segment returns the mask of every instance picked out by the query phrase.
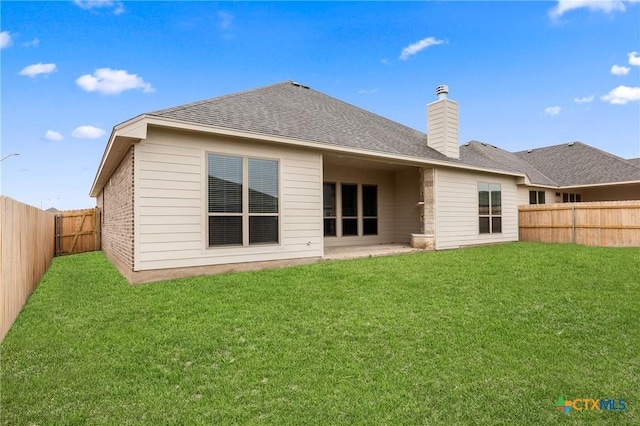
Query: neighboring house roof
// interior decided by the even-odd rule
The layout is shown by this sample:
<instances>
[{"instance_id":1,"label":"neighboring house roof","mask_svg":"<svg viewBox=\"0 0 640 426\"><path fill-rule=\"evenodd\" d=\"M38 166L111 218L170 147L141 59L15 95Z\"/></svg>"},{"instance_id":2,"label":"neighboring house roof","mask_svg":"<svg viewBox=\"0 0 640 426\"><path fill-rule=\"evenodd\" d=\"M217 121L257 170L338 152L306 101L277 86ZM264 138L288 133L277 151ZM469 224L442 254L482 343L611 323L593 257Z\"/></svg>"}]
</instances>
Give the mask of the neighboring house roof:
<instances>
[{"instance_id":1,"label":"neighboring house roof","mask_svg":"<svg viewBox=\"0 0 640 426\"><path fill-rule=\"evenodd\" d=\"M640 158L634 158L626 160L628 161L635 165L635 166L640 167Z\"/></svg>"},{"instance_id":2,"label":"neighboring house roof","mask_svg":"<svg viewBox=\"0 0 640 426\"><path fill-rule=\"evenodd\" d=\"M579 142L564 144L516 152L515 155L529 164L560 186L578 186L622 182L635 182L640 181L640 169L627 160L609 153Z\"/></svg>"},{"instance_id":3,"label":"neighboring house roof","mask_svg":"<svg viewBox=\"0 0 640 426\"><path fill-rule=\"evenodd\" d=\"M640 168L630 161L582 143L577 142L540 148L512 153L482 142L472 141L460 147L460 155L463 162L481 167L486 167L524 173L528 176L530 183L535 185L564 187L640 181Z\"/></svg>"},{"instance_id":4,"label":"neighboring house roof","mask_svg":"<svg viewBox=\"0 0 640 426\"><path fill-rule=\"evenodd\" d=\"M460 163L427 146L427 138L426 134L291 81L236 93L148 113L145 115L174 119L194 123L275 136L298 139L363 150L405 155L421 159Z\"/></svg>"},{"instance_id":5,"label":"neighboring house roof","mask_svg":"<svg viewBox=\"0 0 640 426\"><path fill-rule=\"evenodd\" d=\"M492 145L476 141L470 141L460 147L460 158L464 163L486 168L499 169L526 174L531 183L540 185L551 186L557 186L557 184L531 165L513 153L504 150Z\"/></svg>"}]
</instances>

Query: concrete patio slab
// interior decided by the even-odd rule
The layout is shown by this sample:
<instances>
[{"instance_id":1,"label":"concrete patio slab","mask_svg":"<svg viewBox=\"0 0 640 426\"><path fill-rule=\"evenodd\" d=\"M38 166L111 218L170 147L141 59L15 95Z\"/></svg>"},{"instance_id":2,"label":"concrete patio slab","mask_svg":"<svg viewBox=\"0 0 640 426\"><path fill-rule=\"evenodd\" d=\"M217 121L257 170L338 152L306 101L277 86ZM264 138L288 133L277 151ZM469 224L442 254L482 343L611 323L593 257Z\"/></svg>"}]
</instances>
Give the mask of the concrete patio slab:
<instances>
[{"instance_id":1,"label":"concrete patio slab","mask_svg":"<svg viewBox=\"0 0 640 426\"><path fill-rule=\"evenodd\" d=\"M370 257L385 256L397 254L416 252L421 250L413 248L409 245L401 244L378 244L376 245L350 246L325 248L324 253L323 260L350 259L355 258Z\"/></svg>"}]
</instances>

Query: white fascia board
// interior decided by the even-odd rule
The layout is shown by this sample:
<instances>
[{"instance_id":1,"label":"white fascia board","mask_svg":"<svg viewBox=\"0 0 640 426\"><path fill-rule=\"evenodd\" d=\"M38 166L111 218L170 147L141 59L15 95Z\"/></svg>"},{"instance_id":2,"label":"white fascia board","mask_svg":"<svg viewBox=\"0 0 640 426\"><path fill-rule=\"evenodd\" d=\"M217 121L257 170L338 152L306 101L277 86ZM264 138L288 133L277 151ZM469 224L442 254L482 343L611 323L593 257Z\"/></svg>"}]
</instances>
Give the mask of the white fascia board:
<instances>
[{"instance_id":1,"label":"white fascia board","mask_svg":"<svg viewBox=\"0 0 640 426\"><path fill-rule=\"evenodd\" d=\"M561 186L557 188L559 189L576 189L596 187L614 186L623 185L636 184L640 184L640 180L635 180L633 181L613 182L593 184L576 185L568 186Z\"/></svg>"},{"instance_id":2,"label":"white fascia board","mask_svg":"<svg viewBox=\"0 0 640 426\"><path fill-rule=\"evenodd\" d=\"M128 143L132 140L138 140L146 139L147 135L147 124L144 119L145 117L142 115L115 126L112 130L91 188L89 195L96 198L104 185L102 181L106 181L105 173L111 173L114 171L104 167L116 161L118 164L124 154L121 144Z\"/></svg>"}]
</instances>

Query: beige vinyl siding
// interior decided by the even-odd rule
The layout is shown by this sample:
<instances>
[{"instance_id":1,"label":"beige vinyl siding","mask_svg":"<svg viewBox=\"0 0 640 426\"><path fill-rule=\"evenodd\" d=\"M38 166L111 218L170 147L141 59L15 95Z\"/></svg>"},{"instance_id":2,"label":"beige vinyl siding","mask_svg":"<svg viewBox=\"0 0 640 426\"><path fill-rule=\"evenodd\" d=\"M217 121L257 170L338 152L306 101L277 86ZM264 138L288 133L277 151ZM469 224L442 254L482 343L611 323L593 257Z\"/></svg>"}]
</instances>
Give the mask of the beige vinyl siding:
<instances>
[{"instance_id":1,"label":"beige vinyl siding","mask_svg":"<svg viewBox=\"0 0 640 426\"><path fill-rule=\"evenodd\" d=\"M449 157L455 158L459 158L459 134L458 104L450 99L444 99L433 102L427 105L427 129L428 133L427 144L431 147Z\"/></svg>"},{"instance_id":2,"label":"beige vinyl siding","mask_svg":"<svg viewBox=\"0 0 640 426\"><path fill-rule=\"evenodd\" d=\"M512 241L518 241L518 195L515 179L496 175L445 169L436 169L435 182L436 212L436 249L446 249L472 245ZM501 183L502 201L502 233L496 234L480 234L478 222L478 182Z\"/></svg>"},{"instance_id":3,"label":"beige vinyl siding","mask_svg":"<svg viewBox=\"0 0 640 426\"><path fill-rule=\"evenodd\" d=\"M420 208L418 204L420 200L420 172L419 168L411 168L395 172L395 206L394 210L395 216L395 236L394 241L398 243L405 243L409 245L412 233L421 233Z\"/></svg>"},{"instance_id":4,"label":"beige vinyl siding","mask_svg":"<svg viewBox=\"0 0 640 426\"><path fill-rule=\"evenodd\" d=\"M333 247L359 245L389 243L395 242L396 234L394 229L395 219L394 192L394 173L389 171L341 167L327 165L324 169L324 182L334 182L350 184L378 185L378 235L333 237L324 237L324 245L327 247Z\"/></svg>"},{"instance_id":5,"label":"beige vinyl siding","mask_svg":"<svg viewBox=\"0 0 640 426\"><path fill-rule=\"evenodd\" d=\"M261 143L166 130L151 127L147 136L136 148L136 179L135 271L300 258L321 256L323 251L321 209L322 164L320 154ZM207 228L207 153L275 159L279 161L280 185L280 244L259 245L244 247L208 247Z\"/></svg>"}]
</instances>

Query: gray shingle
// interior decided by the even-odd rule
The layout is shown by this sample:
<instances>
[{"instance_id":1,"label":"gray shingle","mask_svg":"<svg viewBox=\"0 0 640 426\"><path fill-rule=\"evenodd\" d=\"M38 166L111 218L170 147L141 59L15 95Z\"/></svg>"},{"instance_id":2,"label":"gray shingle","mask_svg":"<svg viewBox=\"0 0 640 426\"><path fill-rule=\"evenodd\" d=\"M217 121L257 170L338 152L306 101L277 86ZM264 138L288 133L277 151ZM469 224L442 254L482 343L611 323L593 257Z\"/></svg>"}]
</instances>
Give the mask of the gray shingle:
<instances>
[{"instance_id":1,"label":"gray shingle","mask_svg":"<svg viewBox=\"0 0 640 426\"><path fill-rule=\"evenodd\" d=\"M287 137L331 145L385 153L405 155L421 159L444 161L459 163L459 161L449 158L427 146L427 134L418 131L293 82L284 82L265 87L214 98L149 113L147 115L171 118L196 123L275 136Z\"/></svg>"},{"instance_id":2,"label":"gray shingle","mask_svg":"<svg viewBox=\"0 0 640 426\"><path fill-rule=\"evenodd\" d=\"M558 185L530 164L520 158L515 154L504 150L492 145L476 141L471 141L460 147L460 158L464 163L481 167L514 172L526 174L531 182L535 184L553 186Z\"/></svg>"},{"instance_id":3,"label":"gray shingle","mask_svg":"<svg viewBox=\"0 0 640 426\"><path fill-rule=\"evenodd\" d=\"M640 169L624 159L579 142L559 145L518 152L514 154L554 181L560 186L571 186L634 181L640 181Z\"/></svg>"},{"instance_id":4,"label":"gray shingle","mask_svg":"<svg viewBox=\"0 0 640 426\"><path fill-rule=\"evenodd\" d=\"M170 118L183 121L267 135L284 137L367 151L407 156L422 160L432 160L527 175L533 184L553 186L569 186L640 180L640 168L632 162L578 142L514 153L509 152L488 144L472 141L460 147L460 160L452 159L427 146L426 134L296 83L289 81L256 89L235 93L148 113L147 115Z\"/></svg>"}]
</instances>

